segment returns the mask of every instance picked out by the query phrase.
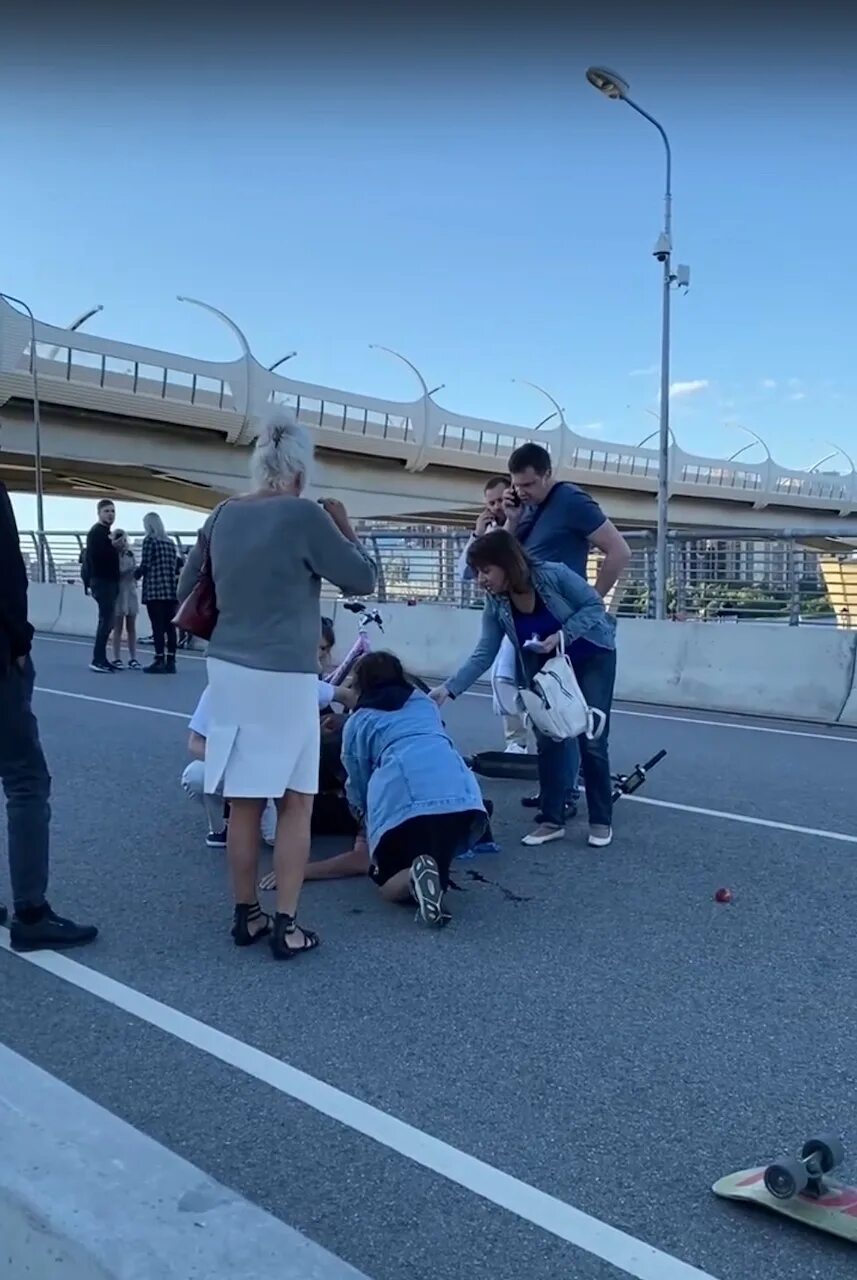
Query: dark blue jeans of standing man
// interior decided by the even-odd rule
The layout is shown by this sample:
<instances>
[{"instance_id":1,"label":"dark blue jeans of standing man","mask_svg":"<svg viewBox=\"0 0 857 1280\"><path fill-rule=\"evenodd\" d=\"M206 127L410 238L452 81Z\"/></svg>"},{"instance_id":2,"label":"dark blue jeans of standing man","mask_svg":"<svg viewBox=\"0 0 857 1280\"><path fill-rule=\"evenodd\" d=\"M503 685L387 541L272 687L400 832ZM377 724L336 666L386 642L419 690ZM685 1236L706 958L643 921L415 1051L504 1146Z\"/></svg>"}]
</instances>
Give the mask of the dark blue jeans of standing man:
<instances>
[{"instance_id":1,"label":"dark blue jeans of standing man","mask_svg":"<svg viewBox=\"0 0 857 1280\"><path fill-rule=\"evenodd\" d=\"M616 655L614 650L601 650L584 658L571 660L582 693L589 705L604 712L607 718L603 733L595 742L582 735L578 740L584 777L589 823L593 826L612 826L612 782L608 751L610 716L615 679ZM568 785L568 755L566 742L558 742L536 733L538 760L541 808L546 824L564 826L564 806Z\"/></svg>"},{"instance_id":2,"label":"dark blue jeans of standing man","mask_svg":"<svg viewBox=\"0 0 857 1280\"><path fill-rule=\"evenodd\" d=\"M115 613L119 589L118 582L99 580L93 580L90 586L91 593L98 606L98 620L92 659L95 664L107 665L107 643L115 622Z\"/></svg>"},{"instance_id":3,"label":"dark blue jeans of standing man","mask_svg":"<svg viewBox=\"0 0 857 1280\"><path fill-rule=\"evenodd\" d=\"M14 664L0 672L0 771L7 807L9 865L15 911L44 906L49 870L50 777L40 742L37 722L31 708L35 671L29 658L22 665Z\"/></svg>"}]
</instances>

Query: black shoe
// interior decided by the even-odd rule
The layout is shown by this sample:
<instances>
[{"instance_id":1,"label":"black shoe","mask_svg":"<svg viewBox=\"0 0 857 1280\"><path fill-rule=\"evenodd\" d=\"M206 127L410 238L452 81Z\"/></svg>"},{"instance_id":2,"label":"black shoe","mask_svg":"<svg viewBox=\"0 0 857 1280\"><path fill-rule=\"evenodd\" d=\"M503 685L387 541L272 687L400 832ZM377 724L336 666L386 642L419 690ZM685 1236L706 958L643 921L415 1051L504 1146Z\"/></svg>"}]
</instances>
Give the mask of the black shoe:
<instances>
[{"instance_id":1,"label":"black shoe","mask_svg":"<svg viewBox=\"0 0 857 1280\"><path fill-rule=\"evenodd\" d=\"M165 674L176 674L176 660L174 654L172 657L168 657L165 664Z\"/></svg>"},{"instance_id":2,"label":"black shoe","mask_svg":"<svg viewBox=\"0 0 857 1280\"><path fill-rule=\"evenodd\" d=\"M115 672L115 668L108 662L92 661L90 664L90 670L97 673L113 674Z\"/></svg>"},{"instance_id":3,"label":"black shoe","mask_svg":"<svg viewBox=\"0 0 857 1280\"><path fill-rule=\"evenodd\" d=\"M577 805L576 801L566 801L564 808L564 821L571 820L577 816ZM521 803L524 808L534 808L538 810L541 800L540 796L536 795L522 798ZM540 824L546 821L545 817L542 811L538 811L535 816L536 822Z\"/></svg>"},{"instance_id":4,"label":"black shoe","mask_svg":"<svg viewBox=\"0 0 857 1280\"><path fill-rule=\"evenodd\" d=\"M225 828L219 832L209 832L206 838L206 844L209 848L220 849L225 849L227 845L227 829Z\"/></svg>"},{"instance_id":5,"label":"black shoe","mask_svg":"<svg viewBox=\"0 0 857 1280\"><path fill-rule=\"evenodd\" d=\"M166 660L162 657L156 657L154 661L143 669L145 674L166 674Z\"/></svg>"},{"instance_id":6,"label":"black shoe","mask_svg":"<svg viewBox=\"0 0 857 1280\"><path fill-rule=\"evenodd\" d=\"M88 944L97 937L98 930L95 926L81 925L59 916L46 906L42 915L35 922L23 922L14 915L10 928L10 941L13 950L20 952L43 950L60 950Z\"/></svg>"},{"instance_id":7,"label":"black shoe","mask_svg":"<svg viewBox=\"0 0 857 1280\"><path fill-rule=\"evenodd\" d=\"M441 928L449 921L449 915L443 911L444 892L441 882L438 865L433 857L421 855L415 859L410 870L410 890L418 908L418 917L427 927Z\"/></svg>"}]
</instances>

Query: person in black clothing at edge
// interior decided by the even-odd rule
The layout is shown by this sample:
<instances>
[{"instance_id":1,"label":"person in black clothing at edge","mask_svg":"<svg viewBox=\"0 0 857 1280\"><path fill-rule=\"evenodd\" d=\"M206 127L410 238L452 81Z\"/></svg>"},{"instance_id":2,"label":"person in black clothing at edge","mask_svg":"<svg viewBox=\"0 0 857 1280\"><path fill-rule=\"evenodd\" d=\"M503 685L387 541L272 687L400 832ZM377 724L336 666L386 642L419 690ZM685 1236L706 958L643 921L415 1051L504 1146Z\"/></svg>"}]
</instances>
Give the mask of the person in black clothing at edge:
<instances>
[{"instance_id":1,"label":"person in black clothing at edge","mask_svg":"<svg viewBox=\"0 0 857 1280\"><path fill-rule=\"evenodd\" d=\"M17 951L66 948L90 943L97 935L97 927L80 925L54 914L46 899L49 872L50 776L40 742L37 721L31 709L35 673L30 654L33 632L27 617L27 574L19 544L17 526L6 487L0 482L0 774L6 799L8 831L8 851L14 913L10 927L11 947ZM7 921L8 909L0 904L0 925Z\"/></svg>"},{"instance_id":2,"label":"person in black clothing at edge","mask_svg":"<svg viewBox=\"0 0 857 1280\"><path fill-rule=\"evenodd\" d=\"M108 499L102 499L97 505L97 521L90 530L87 536L82 575L85 589L93 595L98 607L98 621L90 670L99 673L112 673L116 669L107 656L107 643L115 622L115 611L119 592L120 572L118 552L110 537L110 530L115 521L116 515L114 503Z\"/></svg>"}]
</instances>

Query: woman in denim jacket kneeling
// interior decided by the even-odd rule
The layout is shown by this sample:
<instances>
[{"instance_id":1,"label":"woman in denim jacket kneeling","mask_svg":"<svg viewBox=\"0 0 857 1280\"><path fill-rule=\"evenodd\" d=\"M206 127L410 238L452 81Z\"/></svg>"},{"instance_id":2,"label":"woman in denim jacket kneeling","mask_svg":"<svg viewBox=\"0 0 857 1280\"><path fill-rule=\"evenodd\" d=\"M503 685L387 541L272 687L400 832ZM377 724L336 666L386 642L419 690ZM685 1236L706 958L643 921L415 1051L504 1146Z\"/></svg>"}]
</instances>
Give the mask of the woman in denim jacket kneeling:
<instances>
[{"instance_id":1,"label":"woman in denim jacket kneeling","mask_svg":"<svg viewBox=\"0 0 857 1280\"><path fill-rule=\"evenodd\" d=\"M584 699L607 716L603 733L597 740L579 739L589 819L589 845L604 848L612 842L612 782L608 754L608 732L616 669L615 621L606 611L602 598L585 580L562 564L532 561L514 537L504 530L495 530L473 541L466 555L481 587L488 593L482 618L482 634L474 652L455 675L431 693L438 705L465 692L492 666L505 636L515 646L518 687L526 688L548 655L558 647L560 631ZM536 829L523 839L525 845L540 845L563 838L568 766L566 745L536 732L541 808Z\"/></svg>"},{"instance_id":2,"label":"woman in denim jacket kneeling","mask_svg":"<svg viewBox=\"0 0 857 1280\"><path fill-rule=\"evenodd\" d=\"M415 901L423 923L440 927L449 917L442 907L452 860L481 838L489 821L478 784L448 735L434 703L408 682L398 657L378 650L362 657L354 670L352 694L356 701L343 733L342 760L347 776L346 797L355 815L364 822L371 861L370 874L387 901Z\"/></svg>"}]
</instances>

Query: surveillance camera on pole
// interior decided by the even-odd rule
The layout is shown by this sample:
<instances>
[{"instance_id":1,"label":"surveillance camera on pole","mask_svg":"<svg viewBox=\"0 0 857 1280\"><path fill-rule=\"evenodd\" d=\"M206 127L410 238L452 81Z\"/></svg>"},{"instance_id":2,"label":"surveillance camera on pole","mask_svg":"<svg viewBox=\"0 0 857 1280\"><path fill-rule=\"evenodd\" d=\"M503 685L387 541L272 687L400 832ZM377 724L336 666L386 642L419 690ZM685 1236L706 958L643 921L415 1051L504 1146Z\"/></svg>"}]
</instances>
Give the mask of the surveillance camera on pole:
<instances>
[{"instance_id":1,"label":"surveillance camera on pole","mask_svg":"<svg viewBox=\"0 0 857 1280\"><path fill-rule=\"evenodd\" d=\"M664 263L669 257L672 249L670 237L664 232L659 235L653 254L659 262Z\"/></svg>"}]
</instances>

